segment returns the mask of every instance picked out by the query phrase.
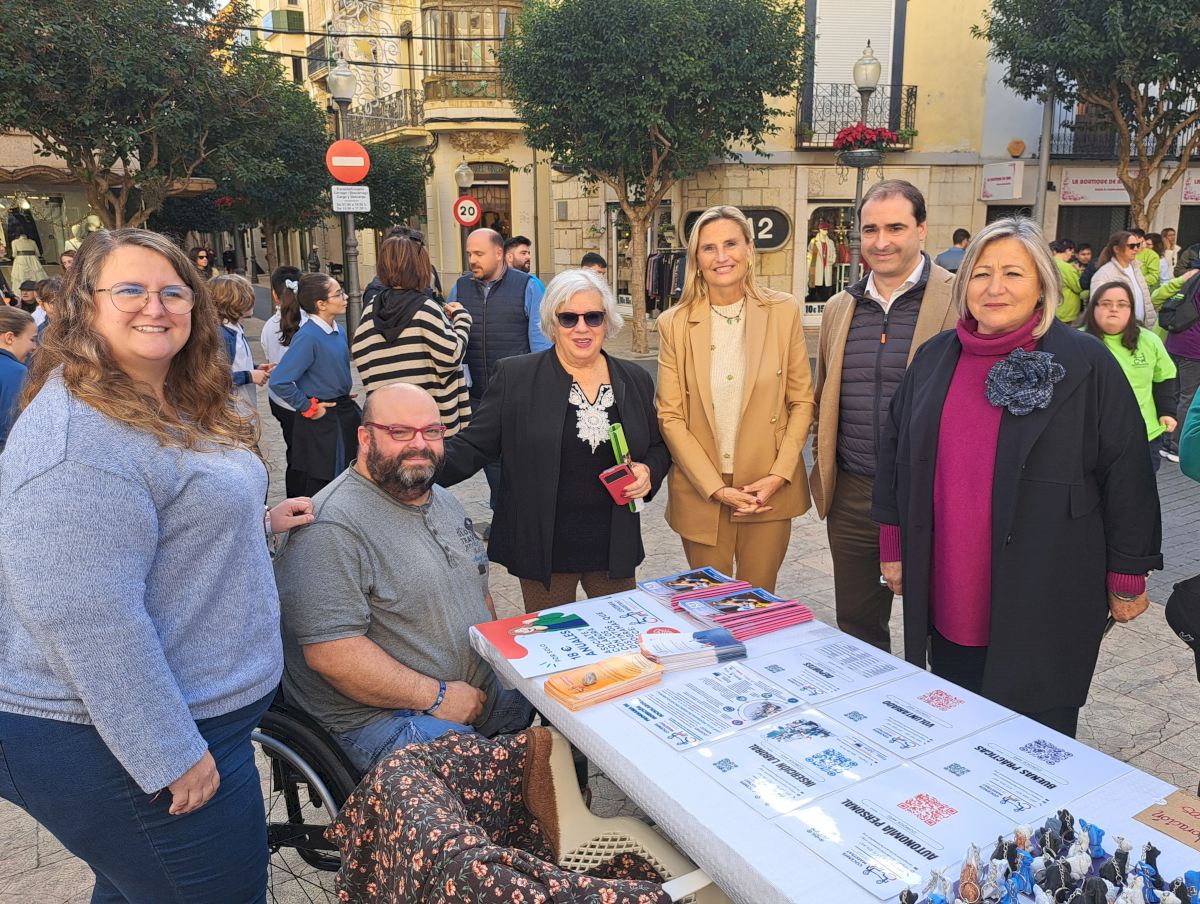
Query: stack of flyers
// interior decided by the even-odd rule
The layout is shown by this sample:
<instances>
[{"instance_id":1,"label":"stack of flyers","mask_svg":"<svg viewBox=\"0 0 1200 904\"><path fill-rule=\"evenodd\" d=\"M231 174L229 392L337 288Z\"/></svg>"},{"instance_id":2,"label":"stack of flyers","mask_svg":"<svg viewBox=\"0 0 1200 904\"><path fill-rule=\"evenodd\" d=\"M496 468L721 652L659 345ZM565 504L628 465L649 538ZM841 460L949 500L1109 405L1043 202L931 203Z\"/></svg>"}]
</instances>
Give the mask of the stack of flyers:
<instances>
[{"instance_id":1,"label":"stack of flyers","mask_svg":"<svg viewBox=\"0 0 1200 904\"><path fill-rule=\"evenodd\" d=\"M690 634L654 634L644 633L638 638L642 654L647 658L658 663L667 671L678 670L711 665L745 657L747 653L746 648L726 628L714 628Z\"/></svg>"},{"instance_id":2,"label":"stack of flyers","mask_svg":"<svg viewBox=\"0 0 1200 904\"><path fill-rule=\"evenodd\" d=\"M693 594L700 595L728 592L749 587L746 581L738 581L710 567L704 567L649 581L639 582L637 586L643 591L659 599L672 600L679 598L691 598Z\"/></svg>"},{"instance_id":3,"label":"stack of flyers","mask_svg":"<svg viewBox=\"0 0 1200 904\"><path fill-rule=\"evenodd\" d=\"M679 606L682 611L709 625L726 628L740 642L778 629L810 621L814 616L809 608L795 600L786 600L759 588L751 588L712 598L682 601Z\"/></svg>"},{"instance_id":4,"label":"stack of flyers","mask_svg":"<svg viewBox=\"0 0 1200 904\"><path fill-rule=\"evenodd\" d=\"M573 712L642 689L658 682L661 678L663 667L635 652L608 658L554 675L547 679L544 686L546 693Z\"/></svg>"}]
</instances>

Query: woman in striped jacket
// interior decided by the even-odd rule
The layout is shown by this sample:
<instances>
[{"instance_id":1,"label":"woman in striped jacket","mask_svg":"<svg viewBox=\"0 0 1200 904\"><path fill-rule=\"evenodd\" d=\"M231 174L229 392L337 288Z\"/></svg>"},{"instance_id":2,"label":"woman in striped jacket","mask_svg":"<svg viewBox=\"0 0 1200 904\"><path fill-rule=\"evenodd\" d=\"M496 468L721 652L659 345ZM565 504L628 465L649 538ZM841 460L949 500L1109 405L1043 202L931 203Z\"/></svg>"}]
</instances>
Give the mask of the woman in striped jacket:
<instances>
[{"instance_id":1,"label":"woman in striped jacket","mask_svg":"<svg viewBox=\"0 0 1200 904\"><path fill-rule=\"evenodd\" d=\"M431 296L432 265L424 246L404 236L386 239L379 252L378 277L386 287L365 308L350 351L367 393L398 382L412 383L426 389L437 402L442 422L450 436L466 426L471 411L462 367L472 323L471 315L457 302L442 306Z\"/></svg>"}]
</instances>

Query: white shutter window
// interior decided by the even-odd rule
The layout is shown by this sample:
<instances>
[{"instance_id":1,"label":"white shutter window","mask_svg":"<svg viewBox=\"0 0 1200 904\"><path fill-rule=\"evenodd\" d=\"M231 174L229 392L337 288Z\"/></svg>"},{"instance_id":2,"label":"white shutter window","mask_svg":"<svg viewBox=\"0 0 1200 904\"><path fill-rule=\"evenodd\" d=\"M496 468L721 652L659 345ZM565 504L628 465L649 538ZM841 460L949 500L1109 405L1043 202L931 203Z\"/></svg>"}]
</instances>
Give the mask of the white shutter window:
<instances>
[{"instance_id":1,"label":"white shutter window","mask_svg":"<svg viewBox=\"0 0 1200 904\"><path fill-rule=\"evenodd\" d=\"M893 56L895 0L817 0L813 85L814 99L812 129L818 133L834 133L858 120L858 96L853 87L853 66L862 56L868 40L881 66L880 85L890 84ZM882 125L887 123L887 92L879 92L872 98L867 124ZM840 101L831 105L819 99L832 97ZM828 89L827 85L850 86L844 89Z\"/></svg>"}]
</instances>

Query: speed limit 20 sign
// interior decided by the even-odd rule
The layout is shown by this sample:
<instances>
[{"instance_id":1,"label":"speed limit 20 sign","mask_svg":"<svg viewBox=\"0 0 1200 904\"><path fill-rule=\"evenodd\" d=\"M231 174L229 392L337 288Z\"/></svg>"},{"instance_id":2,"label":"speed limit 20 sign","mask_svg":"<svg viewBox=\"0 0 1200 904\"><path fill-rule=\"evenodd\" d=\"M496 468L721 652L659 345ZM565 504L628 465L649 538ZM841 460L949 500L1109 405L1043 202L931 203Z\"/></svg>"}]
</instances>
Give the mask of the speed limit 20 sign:
<instances>
[{"instance_id":1,"label":"speed limit 20 sign","mask_svg":"<svg viewBox=\"0 0 1200 904\"><path fill-rule=\"evenodd\" d=\"M479 201L471 196L465 195L458 198L454 203L454 217L461 226L468 228L474 226L481 220L482 212Z\"/></svg>"}]
</instances>

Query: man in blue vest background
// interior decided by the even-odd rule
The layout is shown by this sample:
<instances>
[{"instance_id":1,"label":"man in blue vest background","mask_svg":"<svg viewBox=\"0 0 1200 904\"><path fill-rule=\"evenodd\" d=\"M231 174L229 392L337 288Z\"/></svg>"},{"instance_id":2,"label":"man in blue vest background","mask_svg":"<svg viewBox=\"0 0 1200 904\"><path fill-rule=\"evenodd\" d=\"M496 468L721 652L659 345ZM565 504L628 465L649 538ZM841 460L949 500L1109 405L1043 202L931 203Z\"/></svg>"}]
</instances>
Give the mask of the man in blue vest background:
<instances>
[{"instance_id":1,"label":"man in blue vest background","mask_svg":"<svg viewBox=\"0 0 1200 904\"><path fill-rule=\"evenodd\" d=\"M465 360L469 384L469 395L473 408L479 404L498 362L504 358L548 349L552 343L542 334L539 324L539 313L543 290L529 273L505 265L504 238L493 229L479 228L468 234L466 245L469 273L460 277L450 291L447 301L460 303L472 315L472 324ZM496 463L484 468L491 492L493 509L500 476L500 465ZM485 540L490 534L490 525L485 531Z\"/></svg>"}]
</instances>

